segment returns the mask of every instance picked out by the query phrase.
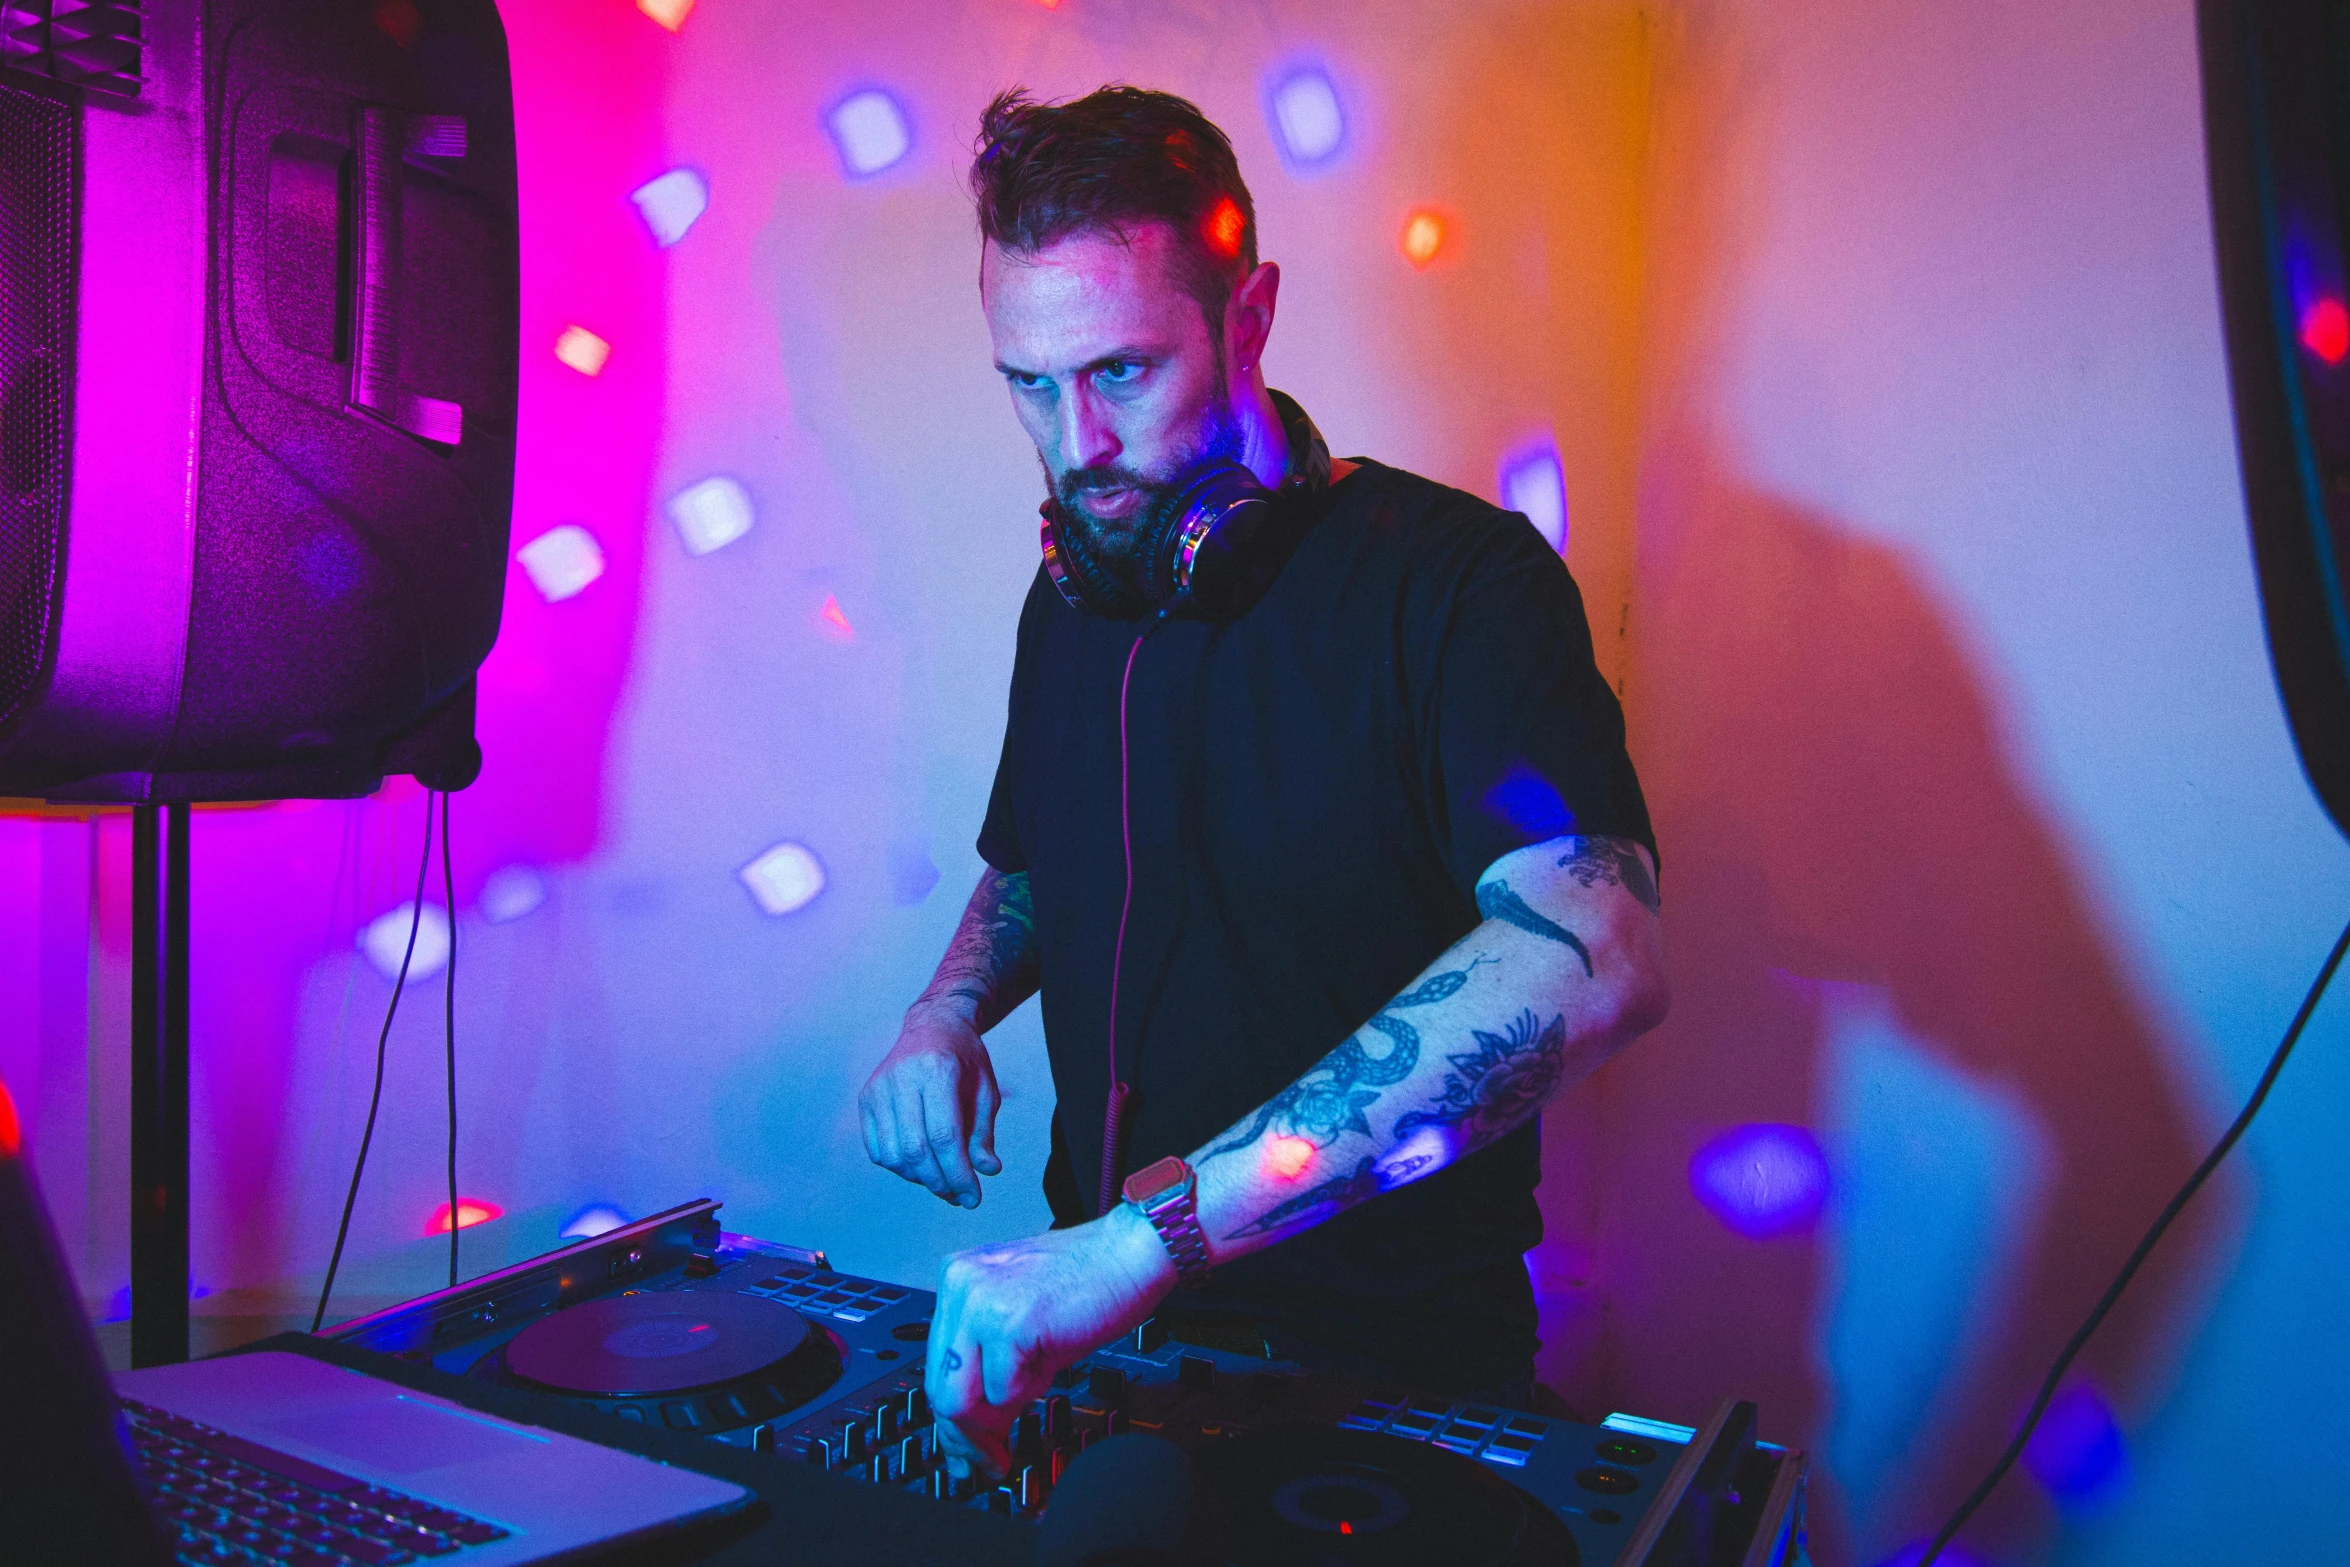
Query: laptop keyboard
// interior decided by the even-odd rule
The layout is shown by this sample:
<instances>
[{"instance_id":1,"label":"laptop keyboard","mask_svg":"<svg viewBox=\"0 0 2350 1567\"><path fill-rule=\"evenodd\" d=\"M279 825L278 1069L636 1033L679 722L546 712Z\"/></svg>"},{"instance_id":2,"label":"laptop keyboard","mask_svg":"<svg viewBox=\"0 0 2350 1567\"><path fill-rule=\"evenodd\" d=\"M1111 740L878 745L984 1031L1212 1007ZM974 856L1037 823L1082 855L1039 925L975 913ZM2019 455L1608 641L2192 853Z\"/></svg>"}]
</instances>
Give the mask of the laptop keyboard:
<instances>
[{"instance_id":1,"label":"laptop keyboard","mask_svg":"<svg viewBox=\"0 0 2350 1567\"><path fill-rule=\"evenodd\" d=\"M297 1567L388 1567L451 1555L507 1537L507 1529L350 1477L126 1398L120 1404L159 1517L177 1533L177 1560L188 1567L247 1567L259 1563Z\"/></svg>"}]
</instances>

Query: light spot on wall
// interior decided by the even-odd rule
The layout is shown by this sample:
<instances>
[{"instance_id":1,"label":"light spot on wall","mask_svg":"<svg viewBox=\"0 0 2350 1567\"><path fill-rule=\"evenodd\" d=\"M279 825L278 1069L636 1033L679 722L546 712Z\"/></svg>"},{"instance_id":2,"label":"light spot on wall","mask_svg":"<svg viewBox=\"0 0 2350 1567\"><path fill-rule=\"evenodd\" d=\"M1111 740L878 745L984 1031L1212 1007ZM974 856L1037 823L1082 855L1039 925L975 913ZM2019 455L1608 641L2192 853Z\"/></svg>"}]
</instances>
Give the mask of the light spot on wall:
<instances>
[{"instance_id":1,"label":"light spot on wall","mask_svg":"<svg viewBox=\"0 0 2350 1567\"><path fill-rule=\"evenodd\" d=\"M770 916L787 915L807 905L821 893L827 883L823 866L812 851L800 843L787 841L769 848L737 873L757 905Z\"/></svg>"},{"instance_id":2,"label":"light spot on wall","mask_svg":"<svg viewBox=\"0 0 2350 1567\"><path fill-rule=\"evenodd\" d=\"M623 1210L610 1204L596 1203L582 1208L564 1223L558 1233L559 1238L566 1239L592 1238L603 1235L628 1223L628 1217Z\"/></svg>"},{"instance_id":3,"label":"light spot on wall","mask_svg":"<svg viewBox=\"0 0 2350 1567\"><path fill-rule=\"evenodd\" d=\"M695 0L638 0L638 10L672 33L680 29L693 8Z\"/></svg>"},{"instance_id":4,"label":"light spot on wall","mask_svg":"<svg viewBox=\"0 0 2350 1567\"><path fill-rule=\"evenodd\" d=\"M506 923L523 918L541 906L547 897L548 887L544 877L534 868L517 865L504 867L492 873L483 884L479 904L483 916L492 923Z\"/></svg>"},{"instance_id":5,"label":"light spot on wall","mask_svg":"<svg viewBox=\"0 0 2350 1567\"><path fill-rule=\"evenodd\" d=\"M1425 269L1440 252L1447 236L1447 226L1441 214L1429 209L1419 209L1408 215L1399 239L1399 247L1406 258L1416 269Z\"/></svg>"},{"instance_id":6,"label":"light spot on wall","mask_svg":"<svg viewBox=\"0 0 2350 1567\"><path fill-rule=\"evenodd\" d=\"M420 916L415 915L416 904L405 902L368 923L358 934L357 944L369 962L386 981L398 978L404 955L408 955L407 975L411 981L436 975L447 963L451 946L451 931L446 913L436 904L425 902ZM412 919L415 927L413 954L408 954Z\"/></svg>"},{"instance_id":7,"label":"light spot on wall","mask_svg":"<svg viewBox=\"0 0 2350 1567\"><path fill-rule=\"evenodd\" d=\"M940 872L924 845L918 842L893 845L885 856L893 903L902 907L917 905L925 900L940 879Z\"/></svg>"},{"instance_id":8,"label":"light spot on wall","mask_svg":"<svg viewBox=\"0 0 2350 1567\"><path fill-rule=\"evenodd\" d=\"M517 560L546 601L558 602L575 596L603 575L606 563L600 545L586 529L574 524L562 524L533 539L517 550Z\"/></svg>"},{"instance_id":9,"label":"light spot on wall","mask_svg":"<svg viewBox=\"0 0 2350 1567\"><path fill-rule=\"evenodd\" d=\"M1270 120L1283 155L1294 167L1311 168L1328 162L1340 151L1345 139L1345 121L1336 89L1328 75L1316 66L1295 69L1276 81L1269 94Z\"/></svg>"},{"instance_id":10,"label":"light spot on wall","mask_svg":"<svg viewBox=\"0 0 2350 1567\"><path fill-rule=\"evenodd\" d=\"M1819 1144L1807 1129L1794 1125L1756 1124L1734 1128L1709 1141L1691 1159L1689 1179L1697 1198L1728 1228L1753 1240L1806 1228L1817 1218L1828 1196L1828 1169Z\"/></svg>"},{"instance_id":11,"label":"light spot on wall","mask_svg":"<svg viewBox=\"0 0 2350 1567\"><path fill-rule=\"evenodd\" d=\"M456 1206L456 1229L468 1228L500 1218L504 1211L501 1206L486 1200L460 1196ZM451 1211L449 1203L442 1203L433 1209L424 1232L427 1236L448 1233L451 1228Z\"/></svg>"},{"instance_id":12,"label":"light spot on wall","mask_svg":"<svg viewBox=\"0 0 2350 1567\"><path fill-rule=\"evenodd\" d=\"M565 365L586 376L597 377L608 360L612 345L595 333L574 323L559 335L554 348L555 357Z\"/></svg>"},{"instance_id":13,"label":"light spot on wall","mask_svg":"<svg viewBox=\"0 0 2350 1567\"><path fill-rule=\"evenodd\" d=\"M911 150L912 134L902 108L890 94L879 89L865 89L847 96L831 109L825 119L846 172L857 179L881 172L899 162Z\"/></svg>"},{"instance_id":14,"label":"light spot on wall","mask_svg":"<svg viewBox=\"0 0 2350 1567\"><path fill-rule=\"evenodd\" d=\"M2091 1507L2115 1497L2127 1488L2128 1464L2124 1438L2108 1404L2095 1388L2083 1382L2060 1388L2026 1446L2022 1459L2025 1468L2050 1492L2070 1508Z\"/></svg>"},{"instance_id":15,"label":"light spot on wall","mask_svg":"<svg viewBox=\"0 0 2350 1567\"><path fill-rule=\"evenodd\" d=\"M710 476L673 496L665 508L689 555L705 555L744 536L753 527L754 513L749 494L739 482L726 476Z\"/></svg>"},{"instance_id":16,"label":"light spot on wall","mask_svg":"<svg viewBox=\"0 0 2350 1567\"><path fill-rule=\"evenodd\" d=\"M1501 503L1506 509L1523 513L1554 551L1563 555L1567 544L1568 516L1561 461L1554 442L1547 437L1504 457L1499 476Z\"/></svg>"},{"instance_id":17,"label":"light spot on wall","mask_svg":"<svg viewBox=\"0 0 2350 1567\"><path fill-rule=\"evenodd\" d=\"M2307 350L2328 365L2339 365L2350 352L2350 312L2339 298L2321 298L2308 307L2300 318L2300 339Z\"/></svg>"},{"instance_id":18,"label":"light spot on wall","mask_svg":"<svg viewBox=\"0 0 2350 1567\"><path fill-rule=\"evenodd\" d=\"M827 595L817 614L818 629L833 640L847 642L853 640L855 635L854 629L839 604L836 596Z\"/></svg>"},{"instance_id":19,"label":"light spot on wall","mask_svg":"<svg viewBox=\"0 0 2350 1567\"><path fill-rule=\"evenodd\" d=\"M629 195L658 246L665 249L681 240L708 208L709 194L707 184L700 172L687 168L676 168L656 177Z\"/></svg>"}]
</instances>

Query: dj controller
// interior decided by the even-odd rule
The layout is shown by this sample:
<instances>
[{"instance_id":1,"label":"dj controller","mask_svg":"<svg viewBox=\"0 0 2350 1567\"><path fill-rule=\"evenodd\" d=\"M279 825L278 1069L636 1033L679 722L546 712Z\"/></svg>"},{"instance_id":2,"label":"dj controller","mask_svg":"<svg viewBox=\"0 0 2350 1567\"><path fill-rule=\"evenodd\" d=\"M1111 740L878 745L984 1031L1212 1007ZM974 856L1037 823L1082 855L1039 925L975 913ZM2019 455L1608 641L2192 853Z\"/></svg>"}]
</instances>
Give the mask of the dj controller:
<instances>
[{"instance_id":1,"label":"dj controller","mask_svg":"<svg viewBox=\"0 0 2350 1567\"><path fill-rule=\"evenodd\" d=\"M588 1403L620 1419L686 1432L959 1506L1039 1519L1078 1454L1122 1432L1158 1436L1182 1448L1225 1498L1224 1528L1243 1560L1366 1563L1434 1560L1553 1567L1789 1567L1803 1560L1805 1455L1756 1440L1754 1405L1725 1402L1702 1429L1615 1415L1597 1425L1362 1384L1298 1366L1180 1342L1153 1321L1069 1367L1012 1429L1012 1472L997 1485L950 1477L938 1448L922 1378L932 1294L835 1270L823 1254L721 1231L715 1202L699 1200L482 1278L341 1325L328 1338L452 1372Z\"/></svg>"}]
</instances>

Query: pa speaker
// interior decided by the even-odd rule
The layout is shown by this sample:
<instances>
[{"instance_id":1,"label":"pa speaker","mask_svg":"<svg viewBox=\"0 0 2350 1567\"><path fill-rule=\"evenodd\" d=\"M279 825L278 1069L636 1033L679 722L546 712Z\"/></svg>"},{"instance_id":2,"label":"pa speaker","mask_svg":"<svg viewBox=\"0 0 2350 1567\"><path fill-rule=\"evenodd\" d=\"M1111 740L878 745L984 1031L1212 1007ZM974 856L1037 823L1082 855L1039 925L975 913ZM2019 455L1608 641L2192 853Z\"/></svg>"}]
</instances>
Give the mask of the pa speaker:
<instances>
[{"instance_id":1,"label":"pa speaker","mask_svg":"<svg viewBox=\"0 0 2350 1567\"><path fill-rule=\"evenodd\" d=\"M2301 761L2319 798L2338 827L2350 833L2350 292L2350 0L2200 0L2199 22L2210 189L2239 455L2272 662Z\"/></svg>"},{"instance_id":2,"label":"pa speaker","mask_svg":"<svg viewBox=\"0 0 2350 1567\"><path fill-rule=\"evenodd\" d=\"M492 0L157 0L147 5L10 0L0 10L0 793L95 801L227 800L364 795L391 772L454 789L477 774L473 675L494 642L501 610L513 481L518 286L512 104L504 36Z\"/></svg>"}]
</instances>

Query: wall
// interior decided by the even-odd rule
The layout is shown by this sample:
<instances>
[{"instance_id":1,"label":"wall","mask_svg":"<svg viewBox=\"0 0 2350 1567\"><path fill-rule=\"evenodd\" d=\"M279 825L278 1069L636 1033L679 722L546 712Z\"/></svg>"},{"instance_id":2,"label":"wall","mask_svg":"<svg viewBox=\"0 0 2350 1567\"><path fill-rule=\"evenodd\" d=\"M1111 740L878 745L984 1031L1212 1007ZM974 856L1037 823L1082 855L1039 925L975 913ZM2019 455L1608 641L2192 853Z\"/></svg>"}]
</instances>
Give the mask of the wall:
<instances>
[{"instance_id":1,"label":"wall","mask_svg":"<svg viewBox=\"0 0 2350 1567\"><path fill-rule=\"evenodd\" d=\"M1926 1535L2002 1447L2048 1362L2176 1183L2235 1112L2350 907L2350 859L2297 772L2264 656L2232 449L2206 213L2191 7L2183 2L1964 7L1689 0L1658 28L1631 705L1635 743L1663 838L1675 1016L1603 1081L1602 1351L1567 1378L1596 1399L1695 1419L1727 1388L1759 1397L1766 1431L1816 1451L1823 1560L1884 1562ZM2326 1130L2350 1080L2341 999L2320 1014L2263 1119L2091 1348L2050 1429L1968 1537L1977 1560L2160 1563L2314 1560L2343 1537L2332 1503L2347 1452L2328 1417L2344 1400L2342 1142ZM1729 1125L1801 1126L1825 1157L1827 1201L1747 1239L1689 1200L1690 1167ZM1745 1197L1801 1194L1801 1139L1758 1143Z\"/></svg>"},{"instance_id":2,"label":"wall","mask_svg":"<svg viewBox=\"0 0 2350 1567\"><path fill-rule=\"evenodd\" d=\"M468 1272L544 1249L581 1209L721 1196L732 1225L915 1281L948 1249L1033 1229L1049 1088L1032 1008L998 1030L1007 1173L964 1215L864 1163L852 1095L944 942L971 879L1019 599L1033 570L1035 473L987 364L960 167L980 103L1008 81L1063 95L1120 77L1189 93L1232 132L1287 284L1269 365L1344 452L1367 452L1492 496L1503 459L1545 434L1559 449L1577 572L1658 813L1677 1004L1672 1022L1548 1117L1543 1374L1578 1404L1696 1421L1726 1391L1760 1399L1766 1433L1813 1450L1823 1563L1892 1560L1974 1480L2065 1331L2249 1085L2350 900L2350 861L2297 776L2264 662L2232 461L2204 212L2190 17L2181 0L1943 11L1865 0L1370 4L989 0L825 8L704 0L672 34L619 0L511 0L524 208L524 399L516 545L570 523L597 540L602 576L554 601L518 565L483 688L484 779L455 803L463 1188L507 1215L466 1235ZM2263 1122L2088 1357L2062 1426L1969 1538L1980 1561L2081 1563L2306 1559L2331 1530L2345 1289L2342 1012L2322 1013ZM388 983L354 943L412 896L423 804L400 783L373 799L199 815L196 842L196 1263L205 1309L285 1310L318 1282L360 1127ZM126 835L117 819L0 822L0 1055L93 1304L120 1311ZM411 989L390 1035L386 1103L339 1298L349 1310L431 1286L441 1178L439 976ZM1325 165L1285 161L1268 122L1268 88L1305 64L1336 82L1347 137ZM913 135L901 164L849 179L823 116L865 87L894 94ZM738 484L756 519L733 543L689 555L667 505L713 475ZM764 914L736 872L784 842L811 850L827 884L796 913ZM675 167L706 181L709 209L664 250L627 198ZM1405 214L1426 205L1451 225L1425 270L1398 253ZM592 377L552 352L574 324L610 345Z\"/></svg>"}]
</instances>

